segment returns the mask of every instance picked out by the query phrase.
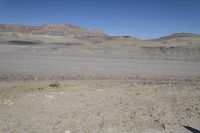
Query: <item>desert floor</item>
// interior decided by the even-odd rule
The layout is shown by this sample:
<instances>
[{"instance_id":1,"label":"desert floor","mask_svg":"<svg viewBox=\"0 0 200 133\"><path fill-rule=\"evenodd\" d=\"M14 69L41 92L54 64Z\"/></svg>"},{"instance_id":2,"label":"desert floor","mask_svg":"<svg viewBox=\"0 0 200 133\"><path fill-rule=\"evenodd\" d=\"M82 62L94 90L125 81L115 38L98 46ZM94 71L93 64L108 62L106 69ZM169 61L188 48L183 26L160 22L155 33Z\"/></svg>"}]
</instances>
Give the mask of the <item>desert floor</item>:
<instances>
[{"instance_id":1,"label":"desert floor","mask_svg":"<svg viewBox=\"0 0 200 133\"><path fill-rule=\"evenodd\" d=\"M3 133L103 133L125 133L129 132L134 133L188 133L191 132L182 126L189 126L196 129L200 129L200 69L199 52L196 45L186 48L187 46L165 48L155 47L158 45L142 45L142 47L133 43L127 43L123 45L115 43L107 45L102 43L93 45L93 44L68 45L58 44L34 44L28 45L10 44L0 43L0 132ZM182 51L190 49L190 53L186 52L186 56ZM147 47L148 51L145 51Z\"/></svg>"}]
</instances>

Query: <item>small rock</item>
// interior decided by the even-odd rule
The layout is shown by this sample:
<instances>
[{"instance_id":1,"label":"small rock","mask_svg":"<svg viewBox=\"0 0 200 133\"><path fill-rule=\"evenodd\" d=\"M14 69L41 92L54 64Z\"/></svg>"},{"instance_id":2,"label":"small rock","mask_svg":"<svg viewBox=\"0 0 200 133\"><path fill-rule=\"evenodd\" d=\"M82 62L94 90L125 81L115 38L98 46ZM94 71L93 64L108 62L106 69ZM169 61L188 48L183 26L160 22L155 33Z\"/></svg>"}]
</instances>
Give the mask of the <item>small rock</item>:
<instances>
[{"instance_id":1,"label":"small rock","mask_svg":"<svg viewBox=\"0 0 200 133\"><path fill-rule=\"evenodd\" d=\"M12 106L15 102L10 101L12 100L7 99L1 103L0 104L3 104Z\"/></svg>"},{"instance_id":2,"label":"small rock","mask_svg":"<svg viewBox=\"0 0 200 133\"><path fill-rule=\"evenodd\" d=\"M34 78L34 80L38 80L38 78Z\"/></svg>"},{"instance_id":3,"label":"small rock","mask_svg":"<svg viewBox=\"0 0 200 133\"><path fill-rule=\"evenodd\" d=\"M103 120L100 124L99 122L99 127L101 127L101 129L104 125L104 121Z\"/></svg>"},{"instance_id":4,"label":"small rock","mask_svg":"<svg viewBox=\"0 0 200 133\"><path fill-rule=\"evenodd\" d=\"M99 92L100 92L104 91L101 89L96 90Z\"/></svg>"},{"instance_id":5,"label":"small rock","mask_svg":"<svg viewBox=\"0 0 200 133\"><path fill-rule=\"evenodd\" d=\"M57 98L51 95L46 95L45 97L51 100L55 100Z\"/></svg>"},{"instance_id":6,"label":"small rock","mask_svg":"<svg viewBox=\"0 0 200 133\"><path fill-rule=\"evenodd\" d=\"M60 85L60 83L58 82L54 82L50 84L50 87L59 87Z\"/></svg>"},{"instance_id":7,"label":"small rock","mask_svg":"<svg viewBox=\"0 0 200 133\"><path fill-rule=\"evenodd\" d=\"M69 130L65 130L65 133L70 133L70 131Z\"/></svg>"},{"instance_id":8,"label":"small rock","mask_svg":"<svg viewBox=\"0 0 200 133\"><path fill-rule=\"evenodd\" d=\"M162 124L162 127L165 131L166 128L164 124Z\"/></svg>"}]
</instances>

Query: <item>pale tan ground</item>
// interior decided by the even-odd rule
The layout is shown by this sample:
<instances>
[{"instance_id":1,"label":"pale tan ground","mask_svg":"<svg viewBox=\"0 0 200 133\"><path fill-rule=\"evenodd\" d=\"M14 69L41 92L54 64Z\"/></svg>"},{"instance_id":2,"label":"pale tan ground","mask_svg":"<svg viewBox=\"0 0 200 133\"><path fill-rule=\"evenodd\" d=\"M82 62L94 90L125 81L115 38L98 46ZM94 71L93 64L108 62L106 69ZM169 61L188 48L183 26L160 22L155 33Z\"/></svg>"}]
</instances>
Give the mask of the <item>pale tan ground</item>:
<instances>
[{"instance_id":1,"label":"pale tan ground","mask_svg":"<svg viewBox=\"0 0 200 133\"><path fill-rule=\"evenodd\" d=\"M11 133L35 132L42 133L63 133L67 130L69 130L73 133L80 132L100 132L104 133L109 132L121 133L130 132L136 133L141 132L164 132L179 133L188 132L181 126L188 125L198 129L200 125L200 88L199 84L193 85L189 85L181 84L177 85L169 84L150 84L136 83L133 81L113 81L111 80L103 81L98 80L88 81L69 81L61 82L61 86L53 88L48 85L52 82L32 82L24 83L20 82L10 83L1 83L0 108L0 132Z\"/></svg>"},{"instance_id":2,"label":"pale tan ground","mask_svg":"<svg viewBox=\"0 0 200 133\"><path fill-rule=\"evenodd\" d=\"M200 37L194 37L180 39L173 39L168 41L167 45L162 42L146 41L142 41L135 38L114 37L114 38L95 37L91 38L72 38L41 36L37 36L6 33L8 34L0 34L0 133L70 133L66 131L73 133L124 133L128 132L135 133L190 133L183 126L190 126L200 130ZM60 87L51 87L48 85L57 80L60 83ZM35 44L24 43L19 41L27 41L38 42Z\"/></svg>"}]
</instances>

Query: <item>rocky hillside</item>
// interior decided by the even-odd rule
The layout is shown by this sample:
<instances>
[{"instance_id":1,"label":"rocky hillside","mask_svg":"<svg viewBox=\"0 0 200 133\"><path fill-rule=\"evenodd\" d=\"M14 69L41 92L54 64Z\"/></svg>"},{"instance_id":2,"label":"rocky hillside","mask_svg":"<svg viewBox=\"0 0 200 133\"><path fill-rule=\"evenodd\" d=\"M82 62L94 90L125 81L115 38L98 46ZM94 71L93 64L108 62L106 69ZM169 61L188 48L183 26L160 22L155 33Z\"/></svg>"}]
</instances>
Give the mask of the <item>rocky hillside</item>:
<instances>
[{"instance_id":1,"label":"rocky hillside","mask_svg":"<svg viewBox=\"0 0 200 133\"><path fill-rule=\"evenodd\" d=\"M39 26L32 26L16 25L0 24L0 32L11 32L24 33L38 35L43 35L60 36L67 36L74 37L91 36L104 36L107 35L100 30L95 30L89 31L89 30L78 27L72 25L66 24L50 24Z\"/></svg>"}]
</instances>

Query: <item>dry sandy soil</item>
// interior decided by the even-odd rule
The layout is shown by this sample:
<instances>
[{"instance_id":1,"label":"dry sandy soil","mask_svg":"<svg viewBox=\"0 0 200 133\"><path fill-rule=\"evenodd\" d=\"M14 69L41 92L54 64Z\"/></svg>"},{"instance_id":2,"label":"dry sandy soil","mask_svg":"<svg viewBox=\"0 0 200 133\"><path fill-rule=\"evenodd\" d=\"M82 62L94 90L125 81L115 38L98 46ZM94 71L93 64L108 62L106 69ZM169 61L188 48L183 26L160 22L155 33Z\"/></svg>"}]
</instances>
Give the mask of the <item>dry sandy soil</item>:
<instances>
[{"instance_id":1,"label":"dry sandy soil","mask_svg":"<svg viewBox=\"0 0 200 133\"><path fill-rule=\"evenodd\" d=\"M199 37L173 39L165 41L164 45L162 41L142 41L135 38L125 37L112 37L72 38L26 35L4 34L0 34L0 133L7 133L92 133L189 133L191 132L182 126L189 126L196 129L200 129L200 41Z\"/></svg>"}]
</instances>

